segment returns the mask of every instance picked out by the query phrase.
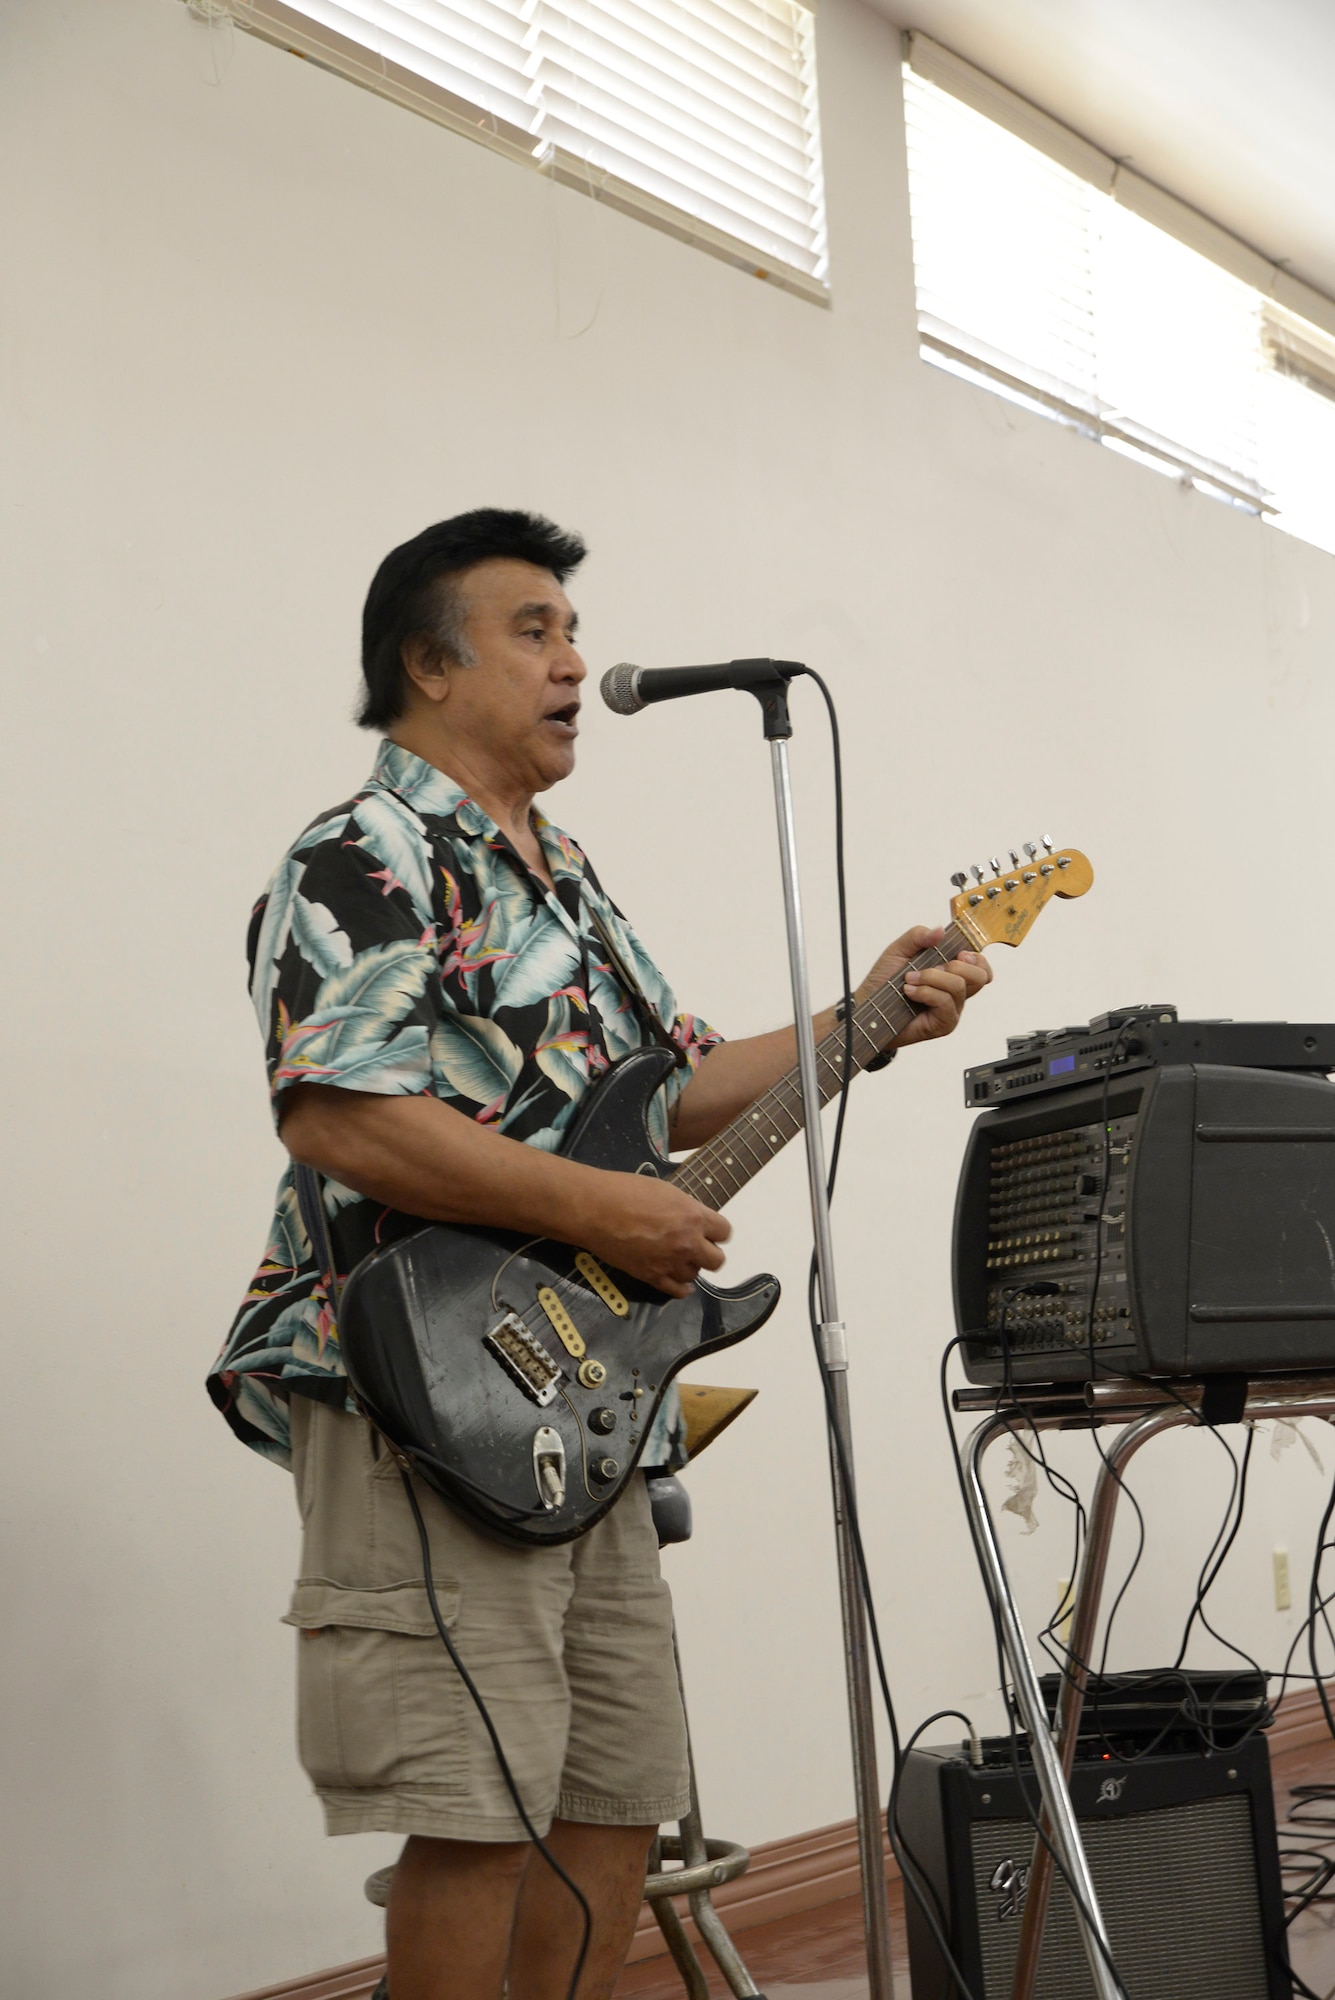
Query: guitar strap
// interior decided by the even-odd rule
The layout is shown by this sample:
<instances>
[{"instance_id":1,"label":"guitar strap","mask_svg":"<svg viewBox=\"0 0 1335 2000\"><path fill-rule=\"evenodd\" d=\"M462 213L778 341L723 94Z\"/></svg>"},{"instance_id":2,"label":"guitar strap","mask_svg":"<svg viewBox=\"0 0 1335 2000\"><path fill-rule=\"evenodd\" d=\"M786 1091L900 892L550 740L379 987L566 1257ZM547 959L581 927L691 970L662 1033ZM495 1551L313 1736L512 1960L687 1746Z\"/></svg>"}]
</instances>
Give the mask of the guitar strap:
<instances>
[{"instance_id":1,"label":"guitar strap","mask_svg":"<svg viewBox=\"0 0 1335 2000\"><path fill-rule=\"evenodd\" d=\"M585 903L589 921L606 953L612 970L629 998L644 1037L672 1053L677 1068L689 1067L689 1060L677 1041L662 1022L633 970L621 952L608 926L592 905Z\"/></svg>"},{"instance_id":2,"label":"guitar strap","mask_svg":"<svg viewBox=\"0 0 1335 2000\"><path fill-rule=\"evenodd\" d=\"M298 1163L294 1167L294 1180L299 1210L311 1245L321 1262L321 1275L324 1280L332 1314L336 1321L340 1297L340 1286L335 1255L322 1193L322 1179L311 1167Z\"/></svg>"}]
</instances>

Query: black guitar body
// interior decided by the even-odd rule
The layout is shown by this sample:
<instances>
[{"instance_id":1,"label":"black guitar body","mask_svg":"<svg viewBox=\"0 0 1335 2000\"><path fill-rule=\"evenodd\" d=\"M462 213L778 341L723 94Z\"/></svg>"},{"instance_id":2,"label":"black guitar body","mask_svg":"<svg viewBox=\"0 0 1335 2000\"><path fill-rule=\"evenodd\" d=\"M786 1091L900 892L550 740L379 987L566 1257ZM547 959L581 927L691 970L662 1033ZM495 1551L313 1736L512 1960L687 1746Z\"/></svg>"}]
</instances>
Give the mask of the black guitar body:
<instances>
[{"instance_id":1,"label":"black guitar body","mask_svg":"<svg viewBox=\"0 0 1335 2000\"><path fill-rule=\"evenodd\" d=\"M781 1288L769 1275L728 1290L699 1281L686 1299L671 1298L563 1244L489 1230L427 1224L365 1257L345 1282L339 1313L339 1344L352 1388L375 1425L427 1483L481 1528L508 1542L540 1546L571 1541L592 1527L612 1505L638 1464L651 1422L674 1375L695 1357L734 1344L755 1330L773 1313ZM652 1146L647 1119L649 1102L673 1064L667 1051L647 1047L615 1063L590 1093L564 1147L565 1156L602 1169L665 1176L671 1171Z\"/></svg>"}]
</instances>

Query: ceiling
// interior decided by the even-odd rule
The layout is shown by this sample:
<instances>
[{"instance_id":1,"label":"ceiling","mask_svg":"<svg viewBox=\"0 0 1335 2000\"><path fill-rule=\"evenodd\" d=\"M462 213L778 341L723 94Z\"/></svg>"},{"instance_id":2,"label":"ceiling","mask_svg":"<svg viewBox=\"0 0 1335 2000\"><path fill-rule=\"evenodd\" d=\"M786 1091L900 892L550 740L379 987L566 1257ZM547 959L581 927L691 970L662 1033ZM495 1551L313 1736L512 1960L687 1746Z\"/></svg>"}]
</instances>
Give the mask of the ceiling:
<instances>
[{"instance_id":1,"label":"ceiling","mask_svg":"<svg viewBox=\"0 0 1335 2000\"><path fill-rule=\"evenodd\" d=\"M1335 0L869 0L899 27L918 28L1188 203L1328 295L1335 296Z\"/></svg>"}]
</instances>

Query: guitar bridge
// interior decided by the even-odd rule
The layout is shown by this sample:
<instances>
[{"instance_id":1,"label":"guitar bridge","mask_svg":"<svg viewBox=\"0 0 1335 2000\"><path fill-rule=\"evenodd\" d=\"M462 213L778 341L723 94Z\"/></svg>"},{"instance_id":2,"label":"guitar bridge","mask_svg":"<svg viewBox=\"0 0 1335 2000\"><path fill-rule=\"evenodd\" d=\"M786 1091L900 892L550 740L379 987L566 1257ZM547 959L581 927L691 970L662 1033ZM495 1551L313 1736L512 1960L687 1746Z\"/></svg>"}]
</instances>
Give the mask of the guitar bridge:
<instances>
[{"instance_id":1,"label":"guitar bridge","mask_svg":"<svg viewBox=\"0 0 1335 2000\"><path fill-rule=\"evenodd\" d=\"M483 1343L498 1360L527 1396L540 1407L546 1407L554 1400L563 1375L561 1368L516 1313L510 1311L484 1336Z\"/></svg>"}]
</instances>

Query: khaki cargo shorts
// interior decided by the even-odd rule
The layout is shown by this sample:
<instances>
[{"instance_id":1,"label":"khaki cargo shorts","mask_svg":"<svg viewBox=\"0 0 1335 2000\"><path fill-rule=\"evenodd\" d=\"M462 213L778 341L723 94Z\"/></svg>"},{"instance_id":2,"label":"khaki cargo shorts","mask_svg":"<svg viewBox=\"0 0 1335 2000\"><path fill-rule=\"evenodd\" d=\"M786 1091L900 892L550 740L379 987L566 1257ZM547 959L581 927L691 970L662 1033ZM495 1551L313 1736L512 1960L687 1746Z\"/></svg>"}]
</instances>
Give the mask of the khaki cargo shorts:
<instances>
[{"instance_id":1,"label":"khaki cargo shorts","mask_svg":"<svg viewBox=\"0 0 1335 2000\"><path fill-rule=\"evenodd\" d=\"M396 1464L363 1419L297 1394L291 1398L293 1467L303 1528L301 1572L285 1622L298 1627L298 1747L332 1833L379 1831L465 1840L515 1841L526 1838L481 1720L438 1635L424 1588L419 1539ZM558 1548L517 1549L482 1536L419 1481L415 1488L428 1530L437 1598L452 1639L487 1705L527 1810L541 1834L555 1816L587 1823L649 1826L680 1817L689 1799L685 1729L674 1663L670 1597L662 1579L645 1482L637 1475L609 1514L583 1538Z\"/></svg>"}]
</instances>

